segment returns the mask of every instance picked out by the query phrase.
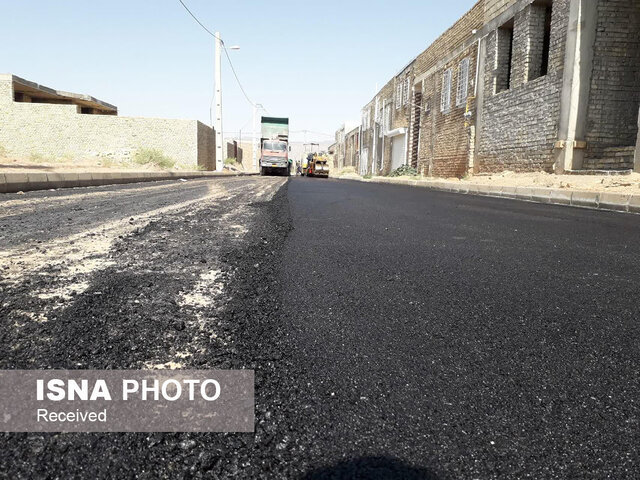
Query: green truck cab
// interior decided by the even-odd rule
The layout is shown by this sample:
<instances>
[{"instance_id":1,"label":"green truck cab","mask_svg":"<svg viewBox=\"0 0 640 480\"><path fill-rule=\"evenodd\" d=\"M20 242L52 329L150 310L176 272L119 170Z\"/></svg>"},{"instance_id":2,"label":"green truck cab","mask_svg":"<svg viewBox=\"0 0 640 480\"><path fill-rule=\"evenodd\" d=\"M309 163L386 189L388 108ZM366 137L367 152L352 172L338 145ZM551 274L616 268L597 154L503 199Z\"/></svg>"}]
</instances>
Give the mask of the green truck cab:
<instances>
[{"instance_id":1,"label":"green truck cab","mask_svg":"<svg viewBox=\"0 0 640 480\"><path fill-rule=\"evenodd\" d=\"M289 118L269 117L262 116L261 121L260 162L260 175L277 174L289 176L291 167L289 159Z\"/></svg>"}]
</instances>

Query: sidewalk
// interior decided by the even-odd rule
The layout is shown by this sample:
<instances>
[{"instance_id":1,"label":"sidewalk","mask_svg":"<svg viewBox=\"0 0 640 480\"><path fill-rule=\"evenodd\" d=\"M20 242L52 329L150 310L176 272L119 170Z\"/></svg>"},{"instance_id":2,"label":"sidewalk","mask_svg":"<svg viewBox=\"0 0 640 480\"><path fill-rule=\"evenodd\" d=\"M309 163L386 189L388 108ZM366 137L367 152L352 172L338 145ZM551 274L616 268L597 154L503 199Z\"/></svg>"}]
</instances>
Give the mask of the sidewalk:
<instances>
[{"instance_id":1,"label":"sidewalk","mask_svg":"<svg viewBox=\"0 0 640 480\"><path fill-rule=\"evenodd\" d=\"M0 193L13 193L40 190L120 184L157 181L169 180L203 178L257 175L254 173L246 173L240 172L236 173L193 171L118 171L80 172L5 172L0 171Z\"/></svg>"},{"instance_id":2,"label":"sidewalk","mask_svg":"<svg viewBox=\"0 0 640 480\"><path fill-rule=\"evenodd\" d=\"M634 173L622 175L556 175L543 173L521 174L505 172L500 174L488 175L478 175L463 179L446 179L415 177L375 177L368 179L352 173L343 174L333 178L368 182L407 185L455 193L481 195L553 204L635 213L640 213L640 174Z\"/></svg>"}]
</instances>

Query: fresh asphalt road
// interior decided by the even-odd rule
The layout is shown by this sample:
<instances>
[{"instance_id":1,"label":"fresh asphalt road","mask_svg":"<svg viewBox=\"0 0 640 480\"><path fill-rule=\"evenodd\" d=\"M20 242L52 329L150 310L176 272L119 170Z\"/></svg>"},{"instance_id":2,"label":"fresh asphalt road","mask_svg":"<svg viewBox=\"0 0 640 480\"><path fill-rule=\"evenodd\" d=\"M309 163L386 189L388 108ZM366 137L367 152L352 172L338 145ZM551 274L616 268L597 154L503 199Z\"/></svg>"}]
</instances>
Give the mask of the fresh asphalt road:
<instances>
[{"instance_id":1,"label":"fresh asphalt road","mask_svg":"<svg viewBox=\"0 0 640 480\"><path fill-rule=\"evenodd\" d=\"M380 467L371 471L418 472L440 478L639 478L640 412L639 314L640 284L639 216L437 192L417 188L320 179L296 178L287 187L294 228L286 240L282 277L288 286L282 318L296 352L306 391L295 408L305 411L306 419L291 436L306 436L311 465L345 463L335 471L349 472L354 465Z\"/></svg>"},{"instance_id":2,"label":"fresh asphalt road","mask_svg":"<svg viewBox=\"0 0 640 480\"><path fill-rule=\"evenodd\" d=\"M418 188L312 178L255 177L65 190L0 196L0 368L147 369L253 369L256 373L256 433L240 434L159 433L71 434L0 434L0 478L326 478L447 479L640 478L638 447L640 443L640 380L638 307L640 261L638 216L438 192Z\"/></svg>"}]
</instances>

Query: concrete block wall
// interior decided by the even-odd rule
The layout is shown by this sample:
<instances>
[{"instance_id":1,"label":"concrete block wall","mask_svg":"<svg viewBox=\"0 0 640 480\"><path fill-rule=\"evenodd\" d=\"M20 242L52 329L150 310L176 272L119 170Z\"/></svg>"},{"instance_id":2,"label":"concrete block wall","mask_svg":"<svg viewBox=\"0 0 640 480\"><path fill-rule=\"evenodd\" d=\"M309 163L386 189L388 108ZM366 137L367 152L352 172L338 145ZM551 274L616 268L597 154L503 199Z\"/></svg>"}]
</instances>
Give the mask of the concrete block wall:
<instances>
[{"instance_id":1,"label":"concrete block wall","mask_svg":"<svg viewBox=\"0 0 640 480\"><path fill-rule=\"evenodd\" d=\"M552 10L548 73L544 76L525 82L525 75L531 63L523 53L529 50L524 46L530 39L525 33L532 34L530 6L526 5L514 16L514 37L512 67L512 86L507 90L496 92L496 75L500 74L498 66L499 57L498 30L491 31L486 40L486 53L484 77L484 94L481 130L476 158L478 172L519 171L553 171L553 148L558 135L558 124L565 54L565 49L570 0L554 0Z\"/></svg>"},{"instance_id":2,"label":"concrete block wall","mask_svg":"<svg viewBox=\"0 0 640 480\"><path fill-rule=\"evenodd\" d=\"M634 152L638 131L638 111L640 104L640 28L640 3L636 0L597 0L597 22L590 92L587 116L586 140L587 144L583 168L602 169L620 169L633 168Z\"/></svg>"},{"instance_id":3,"label":"concrete block wall","mask_svg":"<svg viewBox=\"0 0 640 480\"><path fill-rule=\"evenodd\" d=\"M216 147L216 137L214 129L200 122L197 122L197 165L201 168L208 171L214 171L216 167L215 163Z\"/></svg>"},{"instance_id":4,"label":"concrete block wall","mask_svg":"<svg viewBox=\"0 0 640 480\"><path fill-rule=\"evenodd\" d=\"M79 113L79 107L71 105L14 102L11 78L1 77L0 82L0 144L11 154L25 158L35 155L56 158L66 157L77 158L97 157L124 160L131 159L137 150L144 148L157 149L176 161L177 165L194 168L198 165L210 165L215 150L212 146L213 130L197 121L189 120L123 117L108 115L88 115Z\"/></svg>"},{"instance_id":5,"label":"concrete block wall","mask_svg":"<svg viewBox=\"0 0 640 480\"><path fill-rule=\"evenodd\" d=\"M0 75L0 108L4 109L9 107L13 101L13 91L12 80L7 76Z\"/></svg>"}]
</instances>

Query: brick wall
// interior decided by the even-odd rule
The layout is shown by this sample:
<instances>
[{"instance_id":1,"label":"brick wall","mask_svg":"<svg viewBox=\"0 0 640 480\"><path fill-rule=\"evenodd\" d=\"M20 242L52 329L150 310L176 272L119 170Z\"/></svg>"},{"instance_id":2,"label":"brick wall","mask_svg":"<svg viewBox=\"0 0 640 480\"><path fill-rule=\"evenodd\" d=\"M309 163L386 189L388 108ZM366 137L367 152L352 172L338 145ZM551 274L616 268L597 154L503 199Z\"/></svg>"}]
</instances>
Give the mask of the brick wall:
<instances>
[{"instance_id":1,"label":"brick wall","mask_svg":"<svg viewBox=\"0 0 640 480\"><path fill-rule=\"evenodd\" d=\"M636 0L599 0L597 27L594 49L593 69L587 117L587 128L586 135L587 147L583 168L609 168L616 169L633 167L633 156L638 130L637 124L640 101L640 25L640 3Z\"/></svg>"},{"instance_id":2,"label":"brick wall","mask_svg":"<svg viewBox=\"0 0 640 480\"><path fill-rule=\"evenodd\" d=\"M471 111L474 109L473 94L476 66L477 48L474 44L456 56L452 58L433 74L426 78L423 83L423 95L430 103L430 111L428 115L423 108L420 137L421 141L419 157L418 170L428 175L443 177L463 177L467 172L469 156L469 130L465 123L464 115L468 104ZM441 111L441 102L443 91L443 77L446 70L451 70L451 97L447 111ZM466 101L458 99L461 63L464 59L469 62L467 77Z\"/></svg>"},{"instance_id":3,"label":"brick wall","mask_svg":"<svg viewBox=\"0 0 640 480\"><path fill-rule=\"evenodd\" d=\"M358 164L359 146L359 129L355 129L345 135L345 166L350 166L354 167Z\"/></svg>"},{"instance_id":4,"label":"brick wall","mask_svg":"<svg viewBox=\"0 0 640 480\"><path fill-rule=\"evenodd\" d=\"M462 17L439 37L424 51L415 59L413 66L413 73L415 77L419 77L433 67L449 52L469 41L473 35L472 30L481 28L484 23L484 0L480 0Z\"/></svg>"},{"instance_id":5,"label":"brick wall","mask_svg":"<svg viewBox=\"0 0 640 480\"><path fill-rule=\"evenodd\" d=\"M212 128L200 122L197 122L197 165L200 166L206 170L211 171L215 170L216 136Z\"/></svg>"},{"instance_id":6,"label":"brick wall","mask_svg":"<svg viewBox=\"0 0 640 480\"><path fill-rule=\"evenodd\" d=\"M466 94L472 110L477 58L477 43L472 41L473 31L481 28L484 23L484 2L480 1L418 57L414 63L414 74L419 82L416 86L422 93L422 102L418 159L418 171L426 175L449 177L460 177L466 174L469 160L469 130L465 123L464 115L467 107L467 102L458 102L458 87L460 67L463 60L468 59L467 87ZM441 111L444 71L451 69L450 105L446 112Z\"/></svg>"},{"instance_id":7,"label":"brick wall","mask_svg":"<svg viewBox=\"0 0 640 480\"><path fill-rule=\"evenodd\" d=\"M496 17L502 13L510 6L514 3L515 0L485 0L484 5L484 17L486 22Z\"/></svg>"},{"instance_id":8,"label":"brick wall","mask_svg":"<svg viewBox=\"0 0 640 480\"><path fill-rule=\"evenodd\" d=\"M243 164L243 151L242 147L236 140L226 142L226 158L234 158L236 161L236 163Z\"/></svg>"},{"instance_id":9,"label":"brick wall","mask_svg":"<svg viewBox=\"0 0 640 480\"><path fill-rule=\"evenodd\" d=\"M492 49L495 49L492 61L494 72L492 78L492 89L495 94L509 89L512 82L511 75L514 63L512 59L514 39L514 32L513 28L499 28L494 32L490 38Z\"/></svg>"},{"instance_id":10,"label":"brick wall","mask_svg":"<svg viewBox=\"0 0 640 480\"><path fill-rule=\"evenodd\" d=\"M411 64L395 77L394 94L394 104L391 125L391 129L402 128L409 128L409 119L411 108L413 77L413 69ZM399 106L397 102L398 90L399 85L402 92ZM408 80L408 93L405 98L404 90L407 86L407 78Z\"/></svg>"},{"instance_id":11,"label":"brick wall","mask_svg":"<svg viewBox=\"0 0 640 480\"><path fill-rule=\"evenodd\" d=\"M496 76L501 74L501 55L497 30L487 36L484 78L484 96L483 117L476 160L479 172L490 172L507 170L520 171L553 170L553 147L558 135L558 125L569 8L569 0L554 0L552 10L548 70L547 75L526 81L535 64L526 54L527 50L535 54L535 49L527 49L527 42L543 42L534 18L540 13L531 10L534 6L528 5L516 14L513 23L514 32L513 39L512 78L511 87L504 91L496 91Z\"/></svg>"},{"instance_id":12,"label":"brick wall","mask_svg":"<svg viewBox=\"0 0 640 480\"><path fill-rule=\"evenodd\" d=\"M120 160L130 159L138 148L158 149L176 161L179 166L211 165L213 161L212 129L196 121L188 120L123 117L108 115L87 115L79 113L79 106L13 102L11 80L0 79L0 144L11 154L22 157L34 155L57 158L66 156L73 157L104 157Z\"/></svg>"}]
</instances>

